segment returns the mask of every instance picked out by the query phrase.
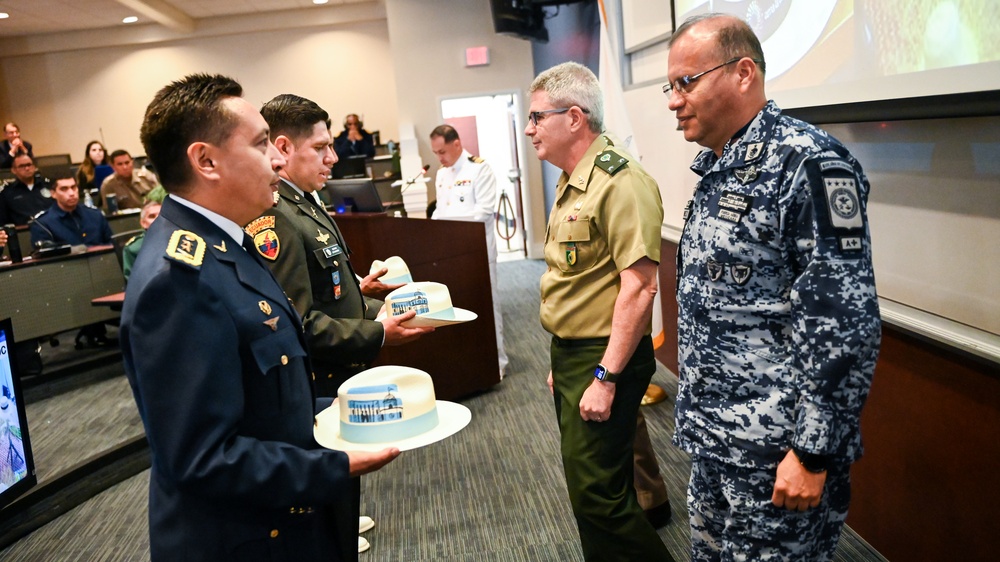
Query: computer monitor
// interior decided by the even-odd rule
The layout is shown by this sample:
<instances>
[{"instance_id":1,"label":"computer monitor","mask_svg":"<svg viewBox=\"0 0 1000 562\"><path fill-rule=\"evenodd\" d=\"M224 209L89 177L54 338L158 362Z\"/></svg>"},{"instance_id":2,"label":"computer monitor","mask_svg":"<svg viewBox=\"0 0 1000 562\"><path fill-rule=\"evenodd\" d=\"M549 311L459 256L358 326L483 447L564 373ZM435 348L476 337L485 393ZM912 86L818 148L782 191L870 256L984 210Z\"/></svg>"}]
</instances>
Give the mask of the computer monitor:
<instances>
[{"instance_id":1,"label":"computer monitor","mask_svg":"<svg viewBox=\"0 0 1000 562\"><path fill-rule=\"evenodd\" d=\"M367 177L366 157L362 154L357 156L352 156L338 160L331 169L331 178L336 179L359 178Z\"/></svg>"},{"instance_id":2,"label":"computer monitor","mask_svg":"<svg viewBox=\"0 0 1000 562\"><path fill-rule=\"evenodd\" d=\"M325 185L325 191L331 207L331 211L335 213L354 212L385 212L379 195L373 181L367 177L360 179L342 179L328 180Z\"/></svg>"},{"instance_id":3,"label":"computer monitor","mask_svg":"<svg viewBox=\"0 0 1000 562\"><path fill-rule=\"evenodd\" d=\"M0 508L9 504L37 483L34 462L31 449L24 403L16 354L11 318L0 320Z\"/></svg>"}]
</instances>

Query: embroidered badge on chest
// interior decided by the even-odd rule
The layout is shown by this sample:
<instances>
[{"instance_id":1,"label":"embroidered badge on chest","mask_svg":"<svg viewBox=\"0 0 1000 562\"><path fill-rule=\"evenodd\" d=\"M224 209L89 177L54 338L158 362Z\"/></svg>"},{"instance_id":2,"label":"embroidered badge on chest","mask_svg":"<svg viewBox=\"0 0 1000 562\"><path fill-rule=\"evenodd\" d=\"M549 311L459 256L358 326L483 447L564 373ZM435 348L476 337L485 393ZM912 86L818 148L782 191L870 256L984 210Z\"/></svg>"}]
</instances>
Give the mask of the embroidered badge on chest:
<instances>
[{"instance_id":1,"label":"embroidered badge on chest","mask_svg":"<svg viewBox=\"0 0 1000 562\"><path fill-rule=\"evenodd\" d=\"M741 286L746 284L750 279L752 270L751 266L746 264L731 264L730 269L731 275L734 282Z\"/></svg>"},{"instance_id":2,"label":"embroidered badge on chest","mask_svg":"<svg viewBox=\"0 0 1000 562\"><path fill-rule=\"evenodd\" d=\"M718 217L729 222L738 223L750 208L753 198L747 195L724 190L718 202Z\"/></svg>"},{"instance_id":3,"label":"embroidered badge on chest","mask_svg":"<svg viewBox=\"0 0 1000 562\"><path fill-rule=\"evenodd\" d=\"M758 169L754 166L750 166L750 167L739 169L734 170L734 174L741 183L745 185L754 180L758 177Z\"/></svg>"},{"instance_id":4,"label":"embroidered badge on chest","mask_svg":"<svg viewBox=\"0 0 1000 562\"><path fill-rule=\"evenodd\" d=\"M577 247L575 243L568 243L566 246L565 255L568 266L573 266L577 261Z\"/></svg>"}]
</instances>

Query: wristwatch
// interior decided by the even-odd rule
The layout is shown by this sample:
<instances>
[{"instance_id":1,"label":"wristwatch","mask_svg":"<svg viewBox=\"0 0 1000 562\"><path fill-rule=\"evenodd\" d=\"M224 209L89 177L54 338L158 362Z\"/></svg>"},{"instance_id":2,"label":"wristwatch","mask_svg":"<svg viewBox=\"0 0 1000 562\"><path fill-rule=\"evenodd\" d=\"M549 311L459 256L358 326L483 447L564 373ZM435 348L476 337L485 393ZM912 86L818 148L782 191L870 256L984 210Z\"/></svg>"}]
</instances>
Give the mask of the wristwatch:
<instances>
[{"instance_id":1,"label":"wristwatch","mask_svg":"<svg viewBox=\"0 0 1000 562\"><path fill-rule=\"evenodd\" d=\"M821 473L828 470L830 462L828 457L824 455L809 453L793 447L793 451L802 466L808 471L812 473Z\"/></svg>"},{"instance_id":2,"label":"wristwatch","mask_svg":"<svg viewBox=\"0 0 1000 562\"><path fill-rule=\"evenodd\" d=\"M621 375L619 374L611 373L606 367L599 363L595 370L594 375L596 379L605 382L616 383Z\"/></svg>"}]
</instances>

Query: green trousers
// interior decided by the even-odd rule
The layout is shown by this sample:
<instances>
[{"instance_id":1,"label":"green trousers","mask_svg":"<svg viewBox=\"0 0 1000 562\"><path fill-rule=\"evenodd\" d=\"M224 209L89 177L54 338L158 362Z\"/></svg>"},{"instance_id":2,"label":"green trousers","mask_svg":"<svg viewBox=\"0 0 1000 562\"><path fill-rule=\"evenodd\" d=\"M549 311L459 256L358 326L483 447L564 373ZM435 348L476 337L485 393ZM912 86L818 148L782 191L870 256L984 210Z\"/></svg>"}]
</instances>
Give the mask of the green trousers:
<instances>
[{"instance_id":1,"label":"green trousers","mask_svg":"<svg viewBox=\"0 0 1000 562\"><path fill-rule=\"evenodd\" d=\"M594 369L601 360L607 345L607 340L568 340L553 338L550 348L555 408L561 435L561 450L568 491L577 523L585 559L594 562L629 561L673 561L653 526L647 520L637 500L633 484L633 445L640 402L655 370L655 360L650 336L644 336L619 379L609 421L601 422L583 421L578 407L583 395L594 379Z\"/></svg>"}]
</instances>

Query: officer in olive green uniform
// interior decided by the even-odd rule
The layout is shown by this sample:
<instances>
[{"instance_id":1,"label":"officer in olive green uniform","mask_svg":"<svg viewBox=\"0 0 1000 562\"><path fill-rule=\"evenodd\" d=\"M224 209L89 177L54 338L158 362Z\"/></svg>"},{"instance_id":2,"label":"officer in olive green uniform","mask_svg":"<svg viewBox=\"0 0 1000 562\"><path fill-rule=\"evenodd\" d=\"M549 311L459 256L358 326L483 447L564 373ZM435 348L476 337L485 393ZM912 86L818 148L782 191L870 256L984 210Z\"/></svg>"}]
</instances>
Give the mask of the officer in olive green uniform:
<instances>
[{"instance_id":1,"label":"officer in olive green uniform","mask_svg":"<svg viewBox=\"0 0 1000 562\"><path fill-rule=\"evenodd\" d=\"M633 490L633 445L640 402L656 367L651 338L651 315L660 251L660 228L663 212L657 183L623 151L617 150L603 133L603 103L596 77L584 66L566 62L539 75L532 84L529 124L525 132L531 138L539 157L563 169L546 230L545 257L548 268L541 280L541 325L552 334L550 383L561 434L561 450L569 494L578 525L584 555L587 560L672 560L652 525L645 517Z\"/></svg>"},{"instance_id":2,"label":"officer in olive green uniform","mask_svg":"<svg viewBox=\"0 0 1000 562\"><path fill-rule=\"evenodd\" d=\"M350 251L337 225L316 198L315 192L323 188L331 167L337 161L331 145L330 122L327 112L311 101L291 94L281 94L265 104L260 111L268 123L274 144L288 163L279 173L278 204L244 228L302 317L319 395L336 397L341 382L371 365L383 345L395 345L409 341L432 329L400 327L400 322L410 319L412 315L392 317L381 322L374 320L384 302L364 295L349 257ZM376 293L397 287L380 284L370 275L365 284Z\"/></svg>"}]
</instances>

